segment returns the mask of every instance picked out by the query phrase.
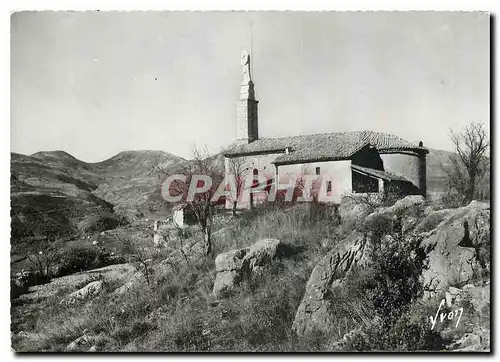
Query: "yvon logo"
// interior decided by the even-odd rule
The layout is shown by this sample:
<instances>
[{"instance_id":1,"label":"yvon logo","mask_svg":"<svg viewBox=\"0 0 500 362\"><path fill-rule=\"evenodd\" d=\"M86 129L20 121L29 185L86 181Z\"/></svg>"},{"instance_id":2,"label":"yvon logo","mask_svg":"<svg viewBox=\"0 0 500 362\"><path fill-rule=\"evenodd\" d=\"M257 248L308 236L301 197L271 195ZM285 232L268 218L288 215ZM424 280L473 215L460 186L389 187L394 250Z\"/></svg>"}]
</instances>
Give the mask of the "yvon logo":
<instances>
[{"instance_id":1,"label":"yvon logo","mask_svg":"<svg viewBox=\"0 0 500 362\"><path fill-rule=\"evenodd\" d=\"M435 316L431 316L429 317L432 325L430 330L433 330L435 326L438 321L438 317L439 315L439 320L442 324L446 320L452 320L457 319L456 323L455 328L457 328L460 322L463 312L463 307L460 308L453 311L448 312L450 313L442 312L440 313L441 308L443 307L445 303L445 299L442 299L436 312Z\"/></svg>"}]
</instances>

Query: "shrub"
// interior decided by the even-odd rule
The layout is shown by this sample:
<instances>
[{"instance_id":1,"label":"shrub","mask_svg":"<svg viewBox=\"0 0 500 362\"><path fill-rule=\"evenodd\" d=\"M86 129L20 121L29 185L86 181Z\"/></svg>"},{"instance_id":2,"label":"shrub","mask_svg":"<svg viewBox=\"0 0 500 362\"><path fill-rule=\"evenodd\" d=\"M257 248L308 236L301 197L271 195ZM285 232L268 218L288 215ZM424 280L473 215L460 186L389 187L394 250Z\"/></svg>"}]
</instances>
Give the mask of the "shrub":
<instances>
[{"instance_id":1,"label":"shrub","mask_svg":"<svg viewBox=\"0 0 500 362\"><path fill-rule=\"evenodd\" d=\"M420 246L421 239L416 235L392 231L386 218L382 217L373 219L367 227L372 231L371 235L373 247L371 258L368 266L362 269L354 269L347 277L345 284L350 286L350 300L364 299L370 301L374 314L380 318L376 323L366 323L361 334L355 334L353 339L348 341L345 347L348 350L373 350L394 351L417 350L433 350L442 348L444 342L428 327L427 318L433 313L421 308L418 304L424 292L421 274L427 266L426 256L429 251Z\"/></svg>"},{"instance_id":2,"label":"shrub","mask_svg":"<svg viewBox=\"0 0 500 362\"><path fill-rule=\"evenodd\" d=\"M100 211L96 214L87 216L84 220L79 223L79 228L83 233L98 232L113 229L119 226L126 225L128 222L124 216L120 216L108 211Z\"/></svg>"},{"instance_id":3,"label":"shrub","mask_svg":"<svg viewBox=\"0 0 500 362\"><path fill-rule=\"evenodd\" d=\"M80 246L66 250L60 261L59 265L58 276L67 275L73 273L105 266L110 264L110 254L106 249L99 247L84 247Z\"/></svg>"},{"instance_id":4,"label":"shrub","mask_svg":"<svg viewBox=\"0 0 500 362\"><path fill-rule=\"evenodd\" d=\"M393 311L397 310L411 303L422 296L423 292L423 285L420 279L421 274L426 265L426 252L419 247L420 241L418 238L409 236L401 238L388 235L383 240L378 246L373 249L372 264L373 277L366 287L372 292L374 305L382 315L388 315Z\"/></svg>"},{"instance_id":5,"label":"shrub","mask_svg":"<svg viewBox=\"0 0 500 362\"><path fill-rule=\"evenodd\" d=\"M375 244L379 244L383 236L391 233L393 229L393 219L391 216L383 214L376 214L372 216L374 217L367 218L363 224L358 227L361 232L370 233L372 236L372 242Z\"/></svg>"},{"instance_id":6,"label":"shrub","mask_svg":"<svg viewBox=\"0 0 500 362\"><path fill-rule=\"evenodd\" d=\"M424 304L414 303L407 307L405 311L398 315L393 316L393 323L389 331L386 345L388 349L398 351L438 351L444 348L448 342L439 335L438 328L431 330L429 316L434 315L441 300L431 300L435 303L428 303Z\"/></svg>"}]
</instances>

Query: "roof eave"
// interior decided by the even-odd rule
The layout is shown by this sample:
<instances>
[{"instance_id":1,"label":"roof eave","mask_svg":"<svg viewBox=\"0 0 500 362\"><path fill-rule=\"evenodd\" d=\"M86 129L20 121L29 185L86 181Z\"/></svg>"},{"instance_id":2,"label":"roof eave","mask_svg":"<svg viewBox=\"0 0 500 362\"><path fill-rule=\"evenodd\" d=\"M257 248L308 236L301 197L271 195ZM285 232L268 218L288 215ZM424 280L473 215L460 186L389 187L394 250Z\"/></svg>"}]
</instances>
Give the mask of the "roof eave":
<instances>
[{"instance_id":1,"label":"roof eave","mask_svg":"<svg viewBox=\"0 0 500 362\"><path fill-rule=\"evenodd\" d=\"M388 147L384 148L379 148L377 149L379 153L391 153L408 151L412 151L418 153L428 154L429 152L430 151L426 148L420 147Z\"/></svg>"},{"instance_id":2,"label":"roof eave","mask_svg":"<svg viewBox=\"0 0 500 362\"><path fill-rule=\"evenodd\" d=\"M388 175L380 174L378 174L371 172L366 171L365 168L357 165L351 165L351 169L355 171L364 175L373 177L379 179L385 180L391 182L406 182L411 183L411 181L410 181L405 178L404 177L395 175L397 177L390 177L389 175L386 171L376 170L374 171L380 171L380 172L388 174Z\"/></svg>"},{"instance_id":3,"label":"roof eave","mask_svg":"<svg viewBox=\"0 0 500 362\"><path fill-rule=\"evenodd\" d=\"M346 157L328 157L318 158L302 159L298 160L282 161L277 161L279 162L274 161L271 163L277 166L286 165L307 163L322 162L338 161L351 160L351 156Z\"/></svg>"},{"instance_id":4,"label":"roof eave","mask_svg":"<svg viewBox=\"0 0 500 362\"><path fill-rule=\"evenodd\" d=\"M224 157L229 158L245 156L250 156L268 154L283 153L287 150L284 148L281 148L277 149L272 149L255 151L241 152L228 152L222 153Z\"/></svg>"}]
</instances>

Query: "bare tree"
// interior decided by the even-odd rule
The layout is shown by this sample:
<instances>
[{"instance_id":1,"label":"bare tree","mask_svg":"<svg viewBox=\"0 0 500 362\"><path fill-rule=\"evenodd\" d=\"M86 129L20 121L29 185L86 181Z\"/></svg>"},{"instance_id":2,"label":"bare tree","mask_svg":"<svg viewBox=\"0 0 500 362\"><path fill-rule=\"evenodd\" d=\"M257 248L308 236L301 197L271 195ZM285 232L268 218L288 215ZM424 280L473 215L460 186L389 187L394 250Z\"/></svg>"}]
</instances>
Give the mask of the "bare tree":
<instances>
[{"instance_id":1,"label":"bare tree","mask_svg":"<svg viewBox=\"0 0 500 362\"><path fill-rule=\"evenodd\" d=\"M212 255L212 245L211 232L212 230L214 206L219 201L213 198L223 180L223 171L216 158L210 156L207 148L200 150L195 147L192 152L192 160L186 163L178 173L184 176L184 180L174 180L169 186L169 194L181 197L179 202L186 204L186 209L192 212L201 231L203 236L205 255ZM204 190L193 194L193 188L200 188Z\"/></svg>"},{"instance_id":2,"label":"bare tree","mask_svg":"<svg viewBox=\"0 0 500 362\"><path fill-rule=\"evenodd\" d=\"M228 194L228 198L232 203L232 212L234 216L236 214L237 204L240 198L243 191L244 183L244 167L245 165L243 157L234 157L228 159L226 172L229 176L233 178L235 182L234 184L235 190L231 190Z\"/></svg>"},{"instance_id":3,"label":"bare tree","mask_svg":"<svg viewBox=\"0 0 500 362\"><path fill-rule=\"evenodd\" d=\"M478 180L483 176L486 170L485 153L489 145L489 138L486 132L483 128L483 124L471 122L462 133L457 134L450 129L450 139L454 144L457 155L451 157L452 167L448 171L448 175L450 186L454 188L460 193L462 193L466 202L470 202L474 197Z\"/></svg>"},{"instance_id":4,"label":"bare tree","mask_svg":"<svg viewBox=\"0 0 500 362\"><path fill-rule=\"evenodd\" d=\"M52 269L60 259L60 255L59 250L55 244L47 240L44 240L28 248L29 249L26 255L27 258L30 262L35 272L39 273L40 276L50 278L52 273Z\"/></svg>"},{"instance_id":5,"label":"bare tree","mask_svg":"<svg viewBox=\"0 0 500 362\"><path fill-rule=\"evenodd\" d=\"M136 269L140 271L144 276L148 284L151 285L152 270L151 266L154 250L146 244L143 240L136 237L121 236L117 236L116 239L121 242L124 248L123 251L128 254L131 260L135 265Z\"/></svg>"},{"instance_id":6,"label":"bare tree","mask_svg":"<svg viewBox=\"0 0 500 362\"><path fill-rule=\"evenodd\" d=\"M185 230L181 227L175 223L173 223L176 231L180 246L179 245L179 250L187 265L189 265L189 259L184 249L185 246L184 243L188 236Z\"/></svg>"}]
</instances>

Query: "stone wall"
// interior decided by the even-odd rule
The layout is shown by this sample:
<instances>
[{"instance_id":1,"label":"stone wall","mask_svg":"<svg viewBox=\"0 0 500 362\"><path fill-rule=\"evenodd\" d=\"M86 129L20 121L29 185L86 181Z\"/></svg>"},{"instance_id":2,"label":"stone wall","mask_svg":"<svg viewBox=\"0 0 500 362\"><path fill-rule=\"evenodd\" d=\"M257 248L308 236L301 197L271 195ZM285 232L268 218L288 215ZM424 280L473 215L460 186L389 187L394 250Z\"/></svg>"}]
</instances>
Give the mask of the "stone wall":
<instances>
[{"instance_id":1,"label":"stone wall","mask_svg":"<svg viewBox=\"0 0 500 362\"><path fill-rule=\"evenodd\" d=\"M246 184L248 179L252 177L254 168L258 170L258 178L262 181L274 179L276 175L276 168L272 163L281 153L274 153L272 154L268 154L249 156L242 156L238 158L242 161L242 172L241 176ZM250 208L250 200L249 195L241 195L244 196L248 196L238 201L237 209L246 209ZM226 183L228 180L230 167L229 163L231 159L229 158L225 158L225 169ZM262 199L265 195L261 195L261 197L254 197L254 204L262 203L266 200ZM229 198L226 201L226 208L230 210L233 206L233 200Z\"/></svg>"},{"instance_id":2,"label":"stone wall","mask_svg":"<svg viewBox=\"0 0 500 362\"><path fill-rule=\"evenodd\" d=\"M288 177L303 175L316 175L316 168L319 167L319 176L325 183L331 181L331 192L327 195L319 198L318 202L329 202L340 203L341 198L344 194L352 192L352 181L351 160L346 160L342 161L336 161L316 162L304 164L282 165L278 167L278 176L280 180L285 179ZM326 184L321 186L326 188Z\"/></svg>"}]
</instances>

